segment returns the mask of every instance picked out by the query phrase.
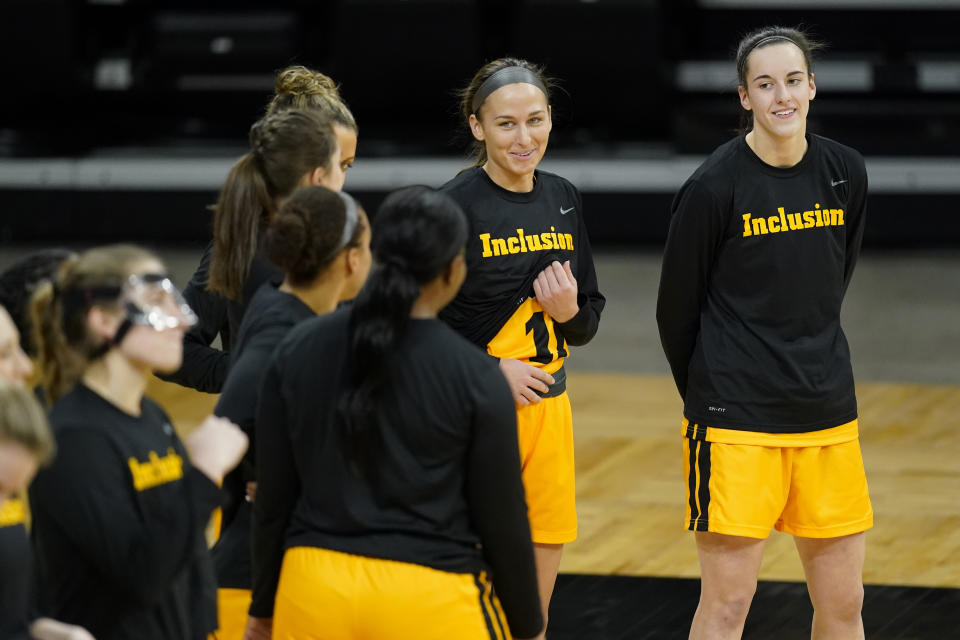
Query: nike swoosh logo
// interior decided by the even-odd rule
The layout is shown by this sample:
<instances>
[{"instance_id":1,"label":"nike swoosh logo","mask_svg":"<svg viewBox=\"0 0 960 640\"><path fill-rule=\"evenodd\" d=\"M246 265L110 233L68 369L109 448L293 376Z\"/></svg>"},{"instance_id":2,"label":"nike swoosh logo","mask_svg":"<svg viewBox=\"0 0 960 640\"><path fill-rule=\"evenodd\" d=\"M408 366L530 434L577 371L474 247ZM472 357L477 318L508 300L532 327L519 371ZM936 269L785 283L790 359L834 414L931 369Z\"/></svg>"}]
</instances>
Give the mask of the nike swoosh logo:
<instances>
[{"instance_id":1,"label":"nike swoosh logo","mask_svg":"<svg viewBox=\"0 0 960 640\"><path fill-rule=\"evenodd\" d=\"M840 180L835 180L831 181L831 185L834 187L840 185L840 184L848 182L848 180L847 179L844 179Z\"/></svg>"},{"instance_id":2,"label":"nike swoosh logo","mask_svg":"<svg viewBox=\"0 0 960 640\"><path fill-rule=\"evenodd\" d=\"M575 209L575 207L571 207L567 209L564 209L561 205L560 210L561 215L564 215Z\"/></svg>"}]
</instances>

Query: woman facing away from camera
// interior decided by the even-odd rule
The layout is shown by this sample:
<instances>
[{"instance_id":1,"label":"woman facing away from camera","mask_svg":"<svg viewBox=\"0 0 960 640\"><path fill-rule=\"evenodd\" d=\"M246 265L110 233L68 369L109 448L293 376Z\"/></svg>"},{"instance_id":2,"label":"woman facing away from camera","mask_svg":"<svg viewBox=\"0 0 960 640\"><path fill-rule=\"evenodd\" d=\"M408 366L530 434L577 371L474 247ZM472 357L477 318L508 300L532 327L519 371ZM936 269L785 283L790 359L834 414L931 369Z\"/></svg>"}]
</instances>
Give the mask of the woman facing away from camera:
<instances>
[{"instance_id":1,"label":"woman facing away from camera","mask_svg":"<svg viewBox=\"0 0 960 640\"><path fill-rule=\"evenodd\" d=\"M350 195L317 186L300 189L284 203L266 231L265 254L285 275L282 284L265 283L252 299L232 352L233 363L214 413L240 426L253 442L255 429L255 415L262 377L276 346L297 323L320 314L331 313L340 302L353 299L365 281L371 264L369 223L363 210ZM240 640L244 634L251 597L250 557L251 503L255 498L255 461L251 447L240 466L225 477L224 486L229 498L223 510L222 533L212 552L218 584L219 626L215 640Z\"/></svg>"},{"instance_id":2,"label":"woman facing away from camera","mask_svg":"<svg viewBox=\"0 0 960 640\"><path fill-rule=\"evenodd\" d=\"M807 115L816 91L811 53L818 47L800 30L768 26L741 39L736 58L741 106L753 117L747 132L719 147L684 184L675 198L661 275L657 314L662 343L685 407L682 428L687 491L686 529L694 530L702 574L701 597L690 631L691 639L740 638L755 589L765 541L772 528L794 535L814 609L812 639L863 639L862 609L865 533L874 523L859 442L857 403L848 344L840 324L841 304L853 273L863 235L867 186L865 164L859 153L836 142L807 132Z\"/></svg>"},{"instance_id":3,"label":"woman facing away from camera","mask_svg":"<svg viewBox=\"0 0 960 640\"><path fill-rule=\"evenodd\" d=\"M193 321L192 313L168 278L163 264L152 254L127 244L93 249L63 263L54 282L38 287L33 302L41 378L53 406L50 421L59 449L51 465L39 472L30 489L41 613L87 628L98 639L201 639L216 626L215 586L203 528L221 496L216 483L239 461L248 443L241 430L222 418L210 417L182 443L159 406L143 396L149 375L157 371L174 371L180 364L183 333Z\"/></svg>"},{"instance_id":4,"label":"woman facing away from camera","mask_svg":"<svg viewBox=\"0 0 960 640\"><path fill-rule=\"evenodd\" d=\"M516 419L510 392L495 363L437 319L437 312L453 298L465 277L464 247L469 227L461 210L449 197L425 187L410 187L389 195L373 221L372 246L377 265L353 306L296 325L276 350L264 375L256 421L256 450L259 479L254 508L253 600L246 639L313 637L320 628L328 639L495 639L539 637L543 626L516 443Z\"/></svg>"},{"instance_id":5,"label":"woman facing away from camera","mask_svg":"<svg viewBox=\"0 0 960 640\"><path fill-rule=\"evenodd\" d=\"M537 168L546 150L552 126L549 81L539 68L524 60L506 58L484 65L461 94L461 111L475 142L476 164L440 188L463 207L471 227L466 247L467 279L455 300L441 313L442 320L495 358L511 389L516 406L523 478L536 559L541 600L546 618L564 545L577 536L574 476L573 422L563 365L570 346L584 345L594 337L606 299L599 291L579 191L565 179Z\"/></svg>"},{"instance_id":6,"label":"woman facing away from camera","mask_svg":"<svg viewBox=\"0 0 960 640\"><path fill-rule=\"evenodd\" d=\"M165 378L203 391L219 392L229 369L229 354L208 346L217 332L222 332L231 345L251 298L263 283L270 281L279 284L283 275L263 254L263 238L267 226L284 201L298 188L317 185L339 190L344 184L344 174L339 163L340 151L330 118L314 110L284 110L265 117L252 126L250 132L250 150L232 168L222 188L214 209L213 240L186 290L185 297L195 303L203 320L186 340L183 365L176 373Z\"/></svg>"},{"instance_id":7,"label":"woman facing away from camera","mask_svg":"<svg viewBox=\"0 0 960 640\"><path fill-rule=\"evenodd\" d=\"M318 133L296 134L290 139L260 146L269 160L257 166L248 155L237 165L226 183L215 211L214 238L203 253L199 266L184 291L185 298L198 315L198 323L185 335L184 366L166 379L203 391L219 392L226 378L230 360L228 353L236 337L246 304L262 283L269 280L278 285L283 276L263 255L259 234L290 192L298 186L319 185L335 190L342 188L345 174L355 160L359 127L332 79L322 73L300 66L291 66L277 75L275 92L266 110L265 118L290 110L309 112L332 131L338 150L335 157L328 159L332 143L325 131L318 137ZM247 278L239 294L233 286L210 282L225 277L211 275L214 268L227 271L226 277ZM255 246L254 252L242 242L235 248L238 239L230 236L231 225L237 225ZM223 349L210 347L219 334ZM282 175L290 169L295 169L294 176Z\"/></svg>"}]
</instances>

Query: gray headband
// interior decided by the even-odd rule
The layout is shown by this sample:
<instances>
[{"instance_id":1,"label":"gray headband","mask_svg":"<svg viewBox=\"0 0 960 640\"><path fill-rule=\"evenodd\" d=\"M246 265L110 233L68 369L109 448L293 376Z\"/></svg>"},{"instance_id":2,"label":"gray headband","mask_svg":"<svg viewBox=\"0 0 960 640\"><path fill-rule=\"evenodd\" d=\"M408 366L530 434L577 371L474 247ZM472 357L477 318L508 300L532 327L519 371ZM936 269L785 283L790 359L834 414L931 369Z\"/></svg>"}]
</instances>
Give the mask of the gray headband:
<instances>
[{"instance_id":1,"label":"gray headband","mask_svg":"<svg viewBox=\"0 0 960 640\"><path fill-rule=\"evenodd\" d=\"M802 48L791 38L785 35L776 34L762 38L751 46L744 54L738 66L738 79L745 69L746 61L748 57L756 48L777 40L782 40L793 44L802 50Z\"/></svg>"},{"instance_id":2,"label":"gray headband","mask_svg":"<svg viewBox=\"0 0 960 640\"><path fill-rule=\"evenodd\" d=\"M356 202L350 195L341 191L337 193L345 205L345 220L341 238L337 246L331 253L331 257L334 256L346 247L352 238L356 230L359 220L358 210Z\"/></svg>"},{"instance_id":3,"label":"gray headband","mask_svg":"<svg viewBox=\"0 0 960 640\"><path fill-rule=\"evenodd\" d=\"M474 95L471 106L472 111L475 115L479 108L490 94L500 88L509 84L520 83L530 84L540 89L546 97L547 89L535 72L520 66L511 66L498 70L485 80Z\"/></svg>"}]
</instances>

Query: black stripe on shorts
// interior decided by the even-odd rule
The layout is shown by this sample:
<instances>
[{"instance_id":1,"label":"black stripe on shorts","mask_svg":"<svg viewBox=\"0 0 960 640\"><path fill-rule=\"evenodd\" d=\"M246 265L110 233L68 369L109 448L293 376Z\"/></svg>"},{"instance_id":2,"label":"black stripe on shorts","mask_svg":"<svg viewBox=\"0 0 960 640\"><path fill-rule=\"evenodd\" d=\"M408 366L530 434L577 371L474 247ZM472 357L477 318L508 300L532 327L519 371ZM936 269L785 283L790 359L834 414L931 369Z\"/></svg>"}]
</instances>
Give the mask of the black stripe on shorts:
<instances>
[{"instance_id":1,"label":"black stripe on shorts","mask_svg":"<svg viewBox=\"0 0 960 640\"><path fill-rule=\"evenodd\" d=\"M708 520L710 497L709 485L711 470L711 457L710 455L711 443L707 441L698 442L697 462L700 484L698 493L701 516L696 522L696 531L708 531Z\"/></svg>"},{"instance_id":2,"label":"black stripe on shorts","mask_svg":"<svg viewBox=\"0 0 960 640\"><path fill-rule=\"evenodd\" d=\"M689 454L689 464L688 487L690 514L690 520L688 526L688 530L694 531L694 523L696 523L699 517L699 512L697 506L697 458L698 442L692 440L688 440Z\"/></svg>"},{"instance_id":3,"label":"black stripe on shorts","mask_svg":"<svg viewBox=\"0 0 960 640\"><path fill-rule=\"evenodd\" d=\"M474 575L476 585L479 592L479 603L488 632L490 636L491 640L498 640L495 628L491 618L491 615L487 608L484 598L484 594L486 590L486 585L482 580L480 575Z\"/></svg>"}]
</instances>

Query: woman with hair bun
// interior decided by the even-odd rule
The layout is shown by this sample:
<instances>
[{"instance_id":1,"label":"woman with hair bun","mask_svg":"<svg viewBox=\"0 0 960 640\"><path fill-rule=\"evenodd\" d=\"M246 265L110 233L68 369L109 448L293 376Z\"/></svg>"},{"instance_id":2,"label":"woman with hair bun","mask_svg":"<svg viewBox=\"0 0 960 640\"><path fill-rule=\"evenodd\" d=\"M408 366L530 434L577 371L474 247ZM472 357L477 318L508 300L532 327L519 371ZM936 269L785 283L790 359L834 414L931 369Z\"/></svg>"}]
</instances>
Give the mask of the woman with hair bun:
<instances>
[{"instance_id":1,"label":"woman with hair bun","mask_svg":"<svg viewBox=\"0 0 960 640\"><path fill-rule=\"evenodd\" d=\"M537 637L543 627L516 444L516 421L509 390L495 363L437 319L437 312L453 298L465 277L463 250L469 229L460 207L448 197L427 187L411 187L389 194L373 222L373 251L378 264L353 306L301 323L288 334L272 357L263 380L256 423L256 453L260 477L254 508L254 590L247 639L316 637L320 629L326 638L469 640Z\"/></svg>"},{"instance_id":2,"label":"woman with hair bun","mask_svg":"<svg viewBox=\"0 0 960 640\"><path fill-rule=\"evenodd\" d=\"M358 140L358 126L352 113L340 95L338 87L332 78L320 72L299 65L285 68L277 75L275 93L267 108L267 115L288 109L309 110L316 110L330 119L340 147L340 166L345 173L354 163Z\"/></svg>"},{"instance_id":3,"label":"woman with hair bun","mask_svg":"<svg viewBox=\"0 0 960 640\"><path fill-rule=\"evenodd\" d=\"M250 150L232 168L222 188L214 210L213 239L184 293L188 302L196 311L199 321L185 338L183 367L167 379L202 391L219 392L227 376L230 350L249 302L261 285L268 281L279 283L283 276L262 252L265 229L282 204L297 188L317 185L340 191L345 181L340 162L340 150L330 117L319 111L289 109L268 115L253 125L250 131ZM209 346L219 333L224 347L222 351Z\"/></svg>"},{"instance_id":4,"label":"woman with hair bun","mask_svg":"<svg viewBox=\"0 0 960 640\"><path fill-rule=\"evenodd\" d=\"M33 522L32 534L38 566L40 613L87 628L98 640L122 639L155 640L181 639L198 640L216 627L215 586L203 529L222 495L216 483L239 462L248 444L245 434L226 420L211 415L182 442L162 409L143 395L149 378L156 371L174 371L180 364L184 330L193 322L193 314L167 276L164 266L153 254L129 245L94 248L64 262L54 282L40 285L32 301L43 385L53 405L49 420L58 444L58 456L35 479L29 491Z\"/></svg>"},{"instance_id":5,"label":"woman with hair bun","mask_svg":"<svg viewBox=\"0 0 960 640\"><path fill-rule=\"evenodd\" d=\"M798 29L766 26L742 38L736 55L739 99L749 122L746 132L718 147L676 194L662 266L657 313L662 344L684 404L681 429L687 501L684 527L694 533L701 570L701 595L689 635L693 639L740 638L756 588L765 542L772 528L792 535L801 559L814 611L811 639L863 638L862 608L865 531L873 526L873 515L859 442L858 410L849 348L840 322L841 306L856 264L864 232L868 180L864 160L856 150L807 131L807 117L816 92L812 54L819 46Z\"/></svg>"},{"instance_id":6,"label":"woman with hair bun","mask_svg":"<svg viewBox=\"0 0 960 640\"><path fill-rule=\"evenodd\" d=\"M266 255L286 274L280 286L265 283L254 296L240 329L232 356L231 369L214 413L239 425L252 440L255 430L255 413L262 377L275 347L296 324L313 316L332 312L340 302L352 299L363 285L371 264L369 223L363 209L348 194L319 187L309 187L297 191L282 206L267 228L265 240ZM213 549L213 559L218 581L219 629L216 634L217 640L240 640L244 634L251 597L250 556L251 501L255 498L255 466L251 448L240 467L226 477L224 485L229 498L223 510L221 535Z\"/></svg>"}]
</instances>

